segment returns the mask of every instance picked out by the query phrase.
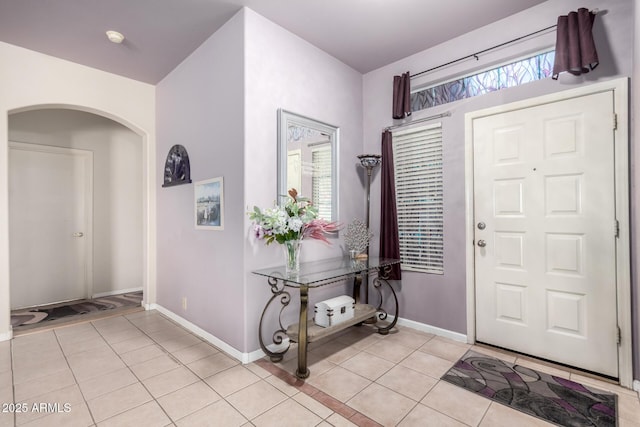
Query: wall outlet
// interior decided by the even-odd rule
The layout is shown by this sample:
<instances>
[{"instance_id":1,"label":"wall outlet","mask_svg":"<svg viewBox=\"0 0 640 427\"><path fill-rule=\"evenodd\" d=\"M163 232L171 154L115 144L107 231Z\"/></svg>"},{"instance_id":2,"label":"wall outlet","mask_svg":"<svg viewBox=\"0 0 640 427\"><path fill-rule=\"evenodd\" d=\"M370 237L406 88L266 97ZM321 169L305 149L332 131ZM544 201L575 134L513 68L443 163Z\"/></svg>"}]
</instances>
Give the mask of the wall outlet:
<instances>
[{"instance_id":1,"label":"wall outlet","mask_svg":"<svg viewBox=\"0 0 640 427\"><path fill-rule=\"evenodd\" d=\"M187 299L186 297L182 297L182 308L185 312L187 309Z\"/></svg>"}]
</instances>

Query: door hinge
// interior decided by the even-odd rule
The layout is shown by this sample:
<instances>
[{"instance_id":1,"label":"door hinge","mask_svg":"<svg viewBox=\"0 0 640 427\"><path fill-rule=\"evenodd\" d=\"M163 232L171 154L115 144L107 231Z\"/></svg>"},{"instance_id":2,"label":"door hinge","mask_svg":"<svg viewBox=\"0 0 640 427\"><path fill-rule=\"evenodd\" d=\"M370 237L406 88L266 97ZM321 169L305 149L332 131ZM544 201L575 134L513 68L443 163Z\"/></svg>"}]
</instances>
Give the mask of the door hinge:
<instances>
[{"instance_id":1,"label":"door hinge","mask_svg":"<svg viewBox=\"0 0 640 427\"><path fill-rule=\"evenodd\" d=\"M616 341L619 346L621 343L621 330L619 326L617 326L617 334Z\"/></svg>"},{"instance_id":2,"label":"door hinge","mask_svg":"<svg viewBox=\"0 0 640 427\"><path fill-rule=\"evenodd\" d=\"M618 126L618 120L617 115L615 112L613 115L613 130L617 130Z\"/></svg>"},{"instance_id":3,"label":"door hinge","mask_svg":"<svg viewBox=\"0 0 640 427\"><path fill-rule=\"evenodd\" d=\"M617 220L615 220L615 237L618 238L619 238L620 234L620 228L619 221Z\"/></svg>"}]
</instances>

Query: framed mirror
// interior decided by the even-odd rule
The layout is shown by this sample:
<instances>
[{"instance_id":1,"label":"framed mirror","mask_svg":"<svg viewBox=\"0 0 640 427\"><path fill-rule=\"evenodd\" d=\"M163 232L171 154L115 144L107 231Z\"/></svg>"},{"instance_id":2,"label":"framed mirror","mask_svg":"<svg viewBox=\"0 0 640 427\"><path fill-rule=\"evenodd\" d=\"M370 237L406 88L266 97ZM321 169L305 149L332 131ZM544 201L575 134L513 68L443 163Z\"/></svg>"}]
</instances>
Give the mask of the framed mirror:
<instances>
[{"instance_id":1,"label":"framed mirror","mask_svg":"<svg viewBox=\"0 0 640 427\"><path fill-rule=\"evenodd\" d=\"M318 207L319 217L329 221L336 221L338 217L338 199L337 195L338 171L337 165L339 129L334 126L281 109L278 109L278 199L280 204L284 201L289 189L296 188L299 194L312 200L313 204Z\"/></svg>"}]
</instances>

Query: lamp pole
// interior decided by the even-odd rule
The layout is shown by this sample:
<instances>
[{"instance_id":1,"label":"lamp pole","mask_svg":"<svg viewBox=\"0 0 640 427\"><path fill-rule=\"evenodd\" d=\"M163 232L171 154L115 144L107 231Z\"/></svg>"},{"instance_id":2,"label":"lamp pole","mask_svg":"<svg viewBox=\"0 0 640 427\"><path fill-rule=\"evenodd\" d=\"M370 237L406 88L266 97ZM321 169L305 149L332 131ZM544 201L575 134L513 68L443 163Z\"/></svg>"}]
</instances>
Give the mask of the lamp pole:
<instances>
[{"instance_id":1,"label":"lamp pole","mask_svg":"<svg viewBox=\"0 0 640 427\"><path fill-rule=\"evenodd\" d=\"M357 156L359 159L362 166L366 169L367 173L366 198L366 223L367 233L370 229L370 194L371 180L373 169L381 164L382 155L376 154L363 154ZM368 289L369 285L368 276L368 271L363 274L364 291L363 298L365 304L368 304ZM369 253L369 245L367 245L366 254L368 263Z\"/></svg>"}]
</instances>

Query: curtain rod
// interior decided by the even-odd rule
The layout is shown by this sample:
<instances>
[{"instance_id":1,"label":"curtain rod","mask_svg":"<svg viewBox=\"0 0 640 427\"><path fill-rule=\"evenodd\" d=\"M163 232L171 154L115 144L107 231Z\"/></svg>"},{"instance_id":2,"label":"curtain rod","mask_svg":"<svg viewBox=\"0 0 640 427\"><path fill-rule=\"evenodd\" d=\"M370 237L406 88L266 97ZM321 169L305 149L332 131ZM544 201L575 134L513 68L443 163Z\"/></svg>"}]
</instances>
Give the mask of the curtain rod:
<instances>
[{"instance_id":1,"label":"curtain rod","mask_svg":"<svg viewBox=\"0 0 640 427\"><path fill-rule=\"evenodd\" d=\"M423 122L445 117L450 117L452 113L448 111L443 113L422 118L403 123L396 125L389 126L384 128L384 131L387 131L407 126Z\"/></svg>"},{"instance_id":2,"label":"curtain rod","mask_svg":"<svg viewBox=\"0 0 640 427\"><path fill-rule=\"evenodd\" d=\"M409 76L412 78L417 77L447 66L472 58L479 60L478 55L486 53L493 50L516 42L527 38L550 30L557 27L557 24L555 24L533 32L513 39L493 46L485 49L463 57L454 60L438 66L417 73ZM598 14L600 9L594 9L589 12L594 14Z\"/></svg>"}]
</instances>

